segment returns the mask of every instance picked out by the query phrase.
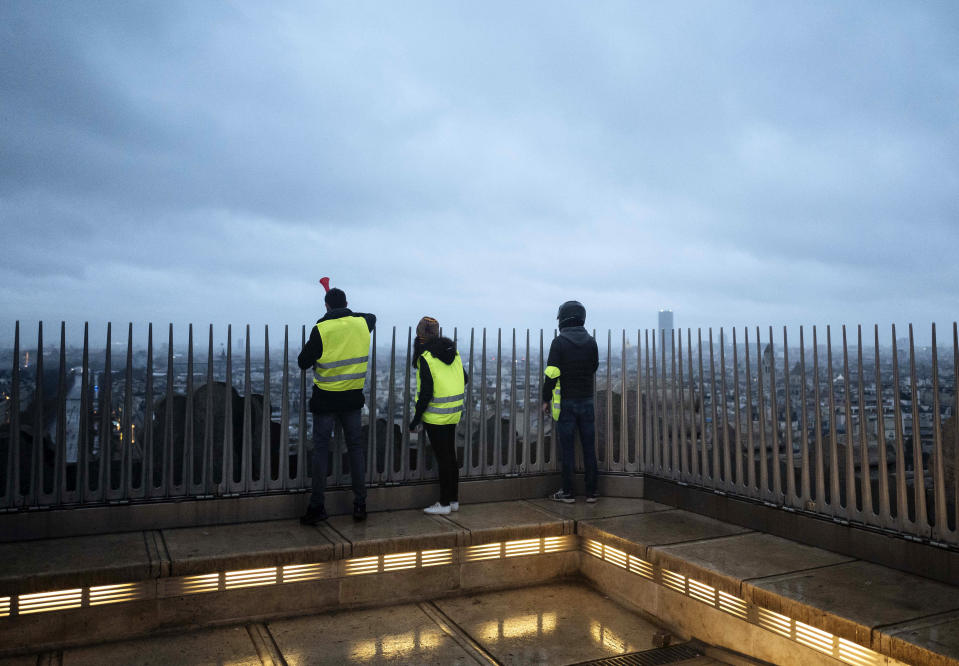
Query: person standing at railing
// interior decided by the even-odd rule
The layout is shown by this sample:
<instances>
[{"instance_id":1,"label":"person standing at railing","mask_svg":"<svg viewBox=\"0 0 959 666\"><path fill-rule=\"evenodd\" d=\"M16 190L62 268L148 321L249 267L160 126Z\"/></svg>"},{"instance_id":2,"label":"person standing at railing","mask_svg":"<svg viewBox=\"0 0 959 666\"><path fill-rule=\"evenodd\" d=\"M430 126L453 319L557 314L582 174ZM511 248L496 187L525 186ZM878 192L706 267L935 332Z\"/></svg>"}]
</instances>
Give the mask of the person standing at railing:
<instances>
[{"instance_id":1,"label":"person standing at railing","mask_svg":"<svg viewBox=\"0 0 959 666\"><path fill-rule=\"evenodd\" d=\"M353 517L357 522L367 518L365 474L366 470L366 451L361 429L361 411L365 401L364 388L367 371L371 337L377 319L374 314L355 313L348 309L346 295L340 288L328 288L328 278L324 278L326 314L318 320L297 360L300 369L313 368L313 390L309 405L313 418L312 493L307 511L299 520L306 525L314 525L327 518L324 500L330 443L333 438L335 423L339 422L343 429L348 450L354 503Z\"/></svg>"},{"instance_id":2,"label":"person standing at railing","mask_svg":"<svg viewBox=\"0 0 959 666\"><path fill-rule=\"evenodd\" d=\"M575 432L579 432L585 468L586 502L591 503L598 500L594 402L595 374L598 368L598 349L595 339L585 330L586 309L579 301L567 301L560 306L557 314L559 334L552 342L548 357L542 396L544 412L551 412L558 431L561 452L562 488L548 497L553 500L568 503L576 502L573 485Z\"/></svg>"},{"instance_id":3,"label":"person standing at railing","mask_svg":"<svg viewBox=\"0 0 959 666\"><path fill-rule=\"evenodd\" d=\"M414 431L422 420L437 461L440 490L440 501L424 509L426 514L446 514L459 510L458 491L458 466L455 441L456 425L460 420L463 412L465 396L465 387L468 377L453 341L439 335L439 325L436 319L424 316L418 324L412 363L417 372L416 385L417 397L414 415L409 425L410 432Z\"/></svg>"}]
</instances>

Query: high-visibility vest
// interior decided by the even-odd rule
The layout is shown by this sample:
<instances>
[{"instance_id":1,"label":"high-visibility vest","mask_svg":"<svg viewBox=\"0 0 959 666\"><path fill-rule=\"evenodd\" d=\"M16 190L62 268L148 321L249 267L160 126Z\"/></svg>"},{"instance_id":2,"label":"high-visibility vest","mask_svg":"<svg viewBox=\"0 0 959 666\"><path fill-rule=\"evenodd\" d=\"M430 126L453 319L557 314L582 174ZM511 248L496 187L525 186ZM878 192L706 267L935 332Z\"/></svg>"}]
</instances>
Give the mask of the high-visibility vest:
<instances>
[{"instance_id":1,"label":"high-visibility vest","mask_svg":"<svg viewBox=\"0 0 959 666\"><path fill-rule=\"evenodd\" d=\"M448 365L435 357L428 351L423 353L421 358L426 362L433 380L433 394L422 418L425 423L440 425L456 424L460 421L464 407L465 389L463 366L460 356L457 352L452 363ZM416 385L416 393L419 398L421 387L420 373L417 372Z\"/></svg>"},{"instance_id":2,"label":"high-visibility vest","mask_svg":"<svg viewBox=\"0 0 959 666\"><path fill-rule=\"evenodd\" d=\"M339 318L319 321L316 326L322 341L322 355L314 363L314 386L326 391L346 391L364 388L367 371L371 336L366 319L360 316L346 316Z\"/></svg>"},{"instance_id":3,"label":"high-visibility vest","mask_svg":"<svg viewBox=\"0 0 959 666\"><path fill-rule=\"evenodd\" d=\"M551 404L551 414L554 421L558 421L561 409L561 400L560 371L558 367L554 366L547 366L545 373L546 377L550 379L556 378L556 383L553 389Z\"/></svg>"}]
</instances>

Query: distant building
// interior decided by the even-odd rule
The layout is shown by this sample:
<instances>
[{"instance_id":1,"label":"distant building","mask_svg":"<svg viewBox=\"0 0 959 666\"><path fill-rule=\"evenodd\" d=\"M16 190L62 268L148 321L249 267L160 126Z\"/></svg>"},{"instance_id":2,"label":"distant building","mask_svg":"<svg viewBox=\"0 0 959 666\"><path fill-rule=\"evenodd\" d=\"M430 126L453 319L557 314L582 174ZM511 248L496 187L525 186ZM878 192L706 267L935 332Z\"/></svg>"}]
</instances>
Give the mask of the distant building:
<instances>
[{"instance_id":1,"label":"distant building","mask_svg":"<svg viewBox=\"0 0 959 666\"><path fill-rule=\"evenodd\" d=\"M658 311L658 322L657 333L665 332L667 339L670 331L672 331L674 327L673 321L674 319L672 310L666 309Z\"/></svg>"},{"instance_id":2,"label":"distant building","mask_svg":"<svg viewBox=\"0 0 959 666\"><path fill-rule=\"evenodd\" d=\"M663 352L665 352L665 368L668 374L670 372L672 361L672 343L671 336L674 329L674 320L673 311L669 309L663 309L658 312L658 324L656 333L658 340L663 346L663 350L658 357L663 358Z\"/></svg>"}]
</instances>

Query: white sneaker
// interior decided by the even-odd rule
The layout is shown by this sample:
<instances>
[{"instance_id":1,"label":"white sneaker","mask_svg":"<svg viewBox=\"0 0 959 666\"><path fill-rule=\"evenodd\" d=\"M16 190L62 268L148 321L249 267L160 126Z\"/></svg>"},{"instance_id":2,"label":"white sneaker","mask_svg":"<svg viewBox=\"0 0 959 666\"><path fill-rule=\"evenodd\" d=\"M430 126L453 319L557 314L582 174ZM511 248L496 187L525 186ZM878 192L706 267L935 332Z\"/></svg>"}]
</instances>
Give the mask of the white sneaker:
<instances>
[{"instance_id":1,"label":"white sneaker","mask_svg":"<svg viewBox=\"0 0 959 666\"><path fill-rule=\"evenodd\" d=\"M438 502L433 505L424 509L424 513L428 514L437 515L446 515L451 513L451 509L450 505L443 506Z\"/></svg>"},{"instance_id":2,"label":"white sneaker","mask_svg":"<svg viewBox=\"0 0 959 666\"><path fill-rule=\"evenodd\" d=\"M450 507L451 511L456 512L459 510L459 502L457 501L452 501L450 505Z\"/></svg>"}]
</instances>

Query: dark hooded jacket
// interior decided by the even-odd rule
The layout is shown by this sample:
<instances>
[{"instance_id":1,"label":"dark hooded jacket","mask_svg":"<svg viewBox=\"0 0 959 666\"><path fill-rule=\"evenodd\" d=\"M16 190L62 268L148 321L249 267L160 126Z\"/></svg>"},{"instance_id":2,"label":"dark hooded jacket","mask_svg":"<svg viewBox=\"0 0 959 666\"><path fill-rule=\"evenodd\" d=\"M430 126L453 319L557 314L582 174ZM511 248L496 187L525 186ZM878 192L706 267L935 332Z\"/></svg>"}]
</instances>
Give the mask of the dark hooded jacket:
<instances>
[{"instance_id":1,"label":"dark hooded jacket","mask_svg":"<svg viewBox=\"0 0 959 666\"><path fill-rule=\"evenodd\" d=\"M433 395L434 383L428 364L422 357L423 352L429 351L436 358L447 365L451 365L455 359L457 351L454 343L451 339L444 337L438 337L424 343L417 337L414 347L412 362L413 367L418 370L420 381L420 392L415 407L415 412L410 425L411 429L419 425ZM468 374L464 368L464 382L468 384Z\"/></svg>"},{"instance_id":2,"label":"dark hooded jacket","mask_svg":"<svg viewBox=\"0 0 959 666\"><path fill-rule=\"evenodd\" d=\"M313 392L309 403L310 411L314 413L322 413L348 411L361 409L365 403L365 397L362 389L342 391L330 391L319 389L314 383ZM317 359L321 358L323 351L323 345L321 336L316 326L313 326L309 339L298 356L297 361L300 368L306 370L311 368ZM355 313L347 308L336 308L329 310L318 322L345 317L360 317L364 318L370 331L375 329L376 315L365 313Z\"/></svg>"},{"instance_id":3,"label":"dark hooded jacket","mask_svg":"<svg viewBox=\"0 0 959 666\"><path fill-rule=\"evenodd\" d=\"M548 356L547 366L556 366L560 370L561 394L562 398L594 398L595 374L598 368L598 348L594 339L586 330L583 325L574 325L561 328L559 334L552 342ZM545 378L542 396L543 402L550 402L557 379Z\"/></svg>"}]
</instances>

